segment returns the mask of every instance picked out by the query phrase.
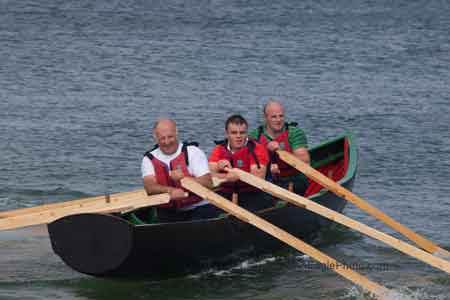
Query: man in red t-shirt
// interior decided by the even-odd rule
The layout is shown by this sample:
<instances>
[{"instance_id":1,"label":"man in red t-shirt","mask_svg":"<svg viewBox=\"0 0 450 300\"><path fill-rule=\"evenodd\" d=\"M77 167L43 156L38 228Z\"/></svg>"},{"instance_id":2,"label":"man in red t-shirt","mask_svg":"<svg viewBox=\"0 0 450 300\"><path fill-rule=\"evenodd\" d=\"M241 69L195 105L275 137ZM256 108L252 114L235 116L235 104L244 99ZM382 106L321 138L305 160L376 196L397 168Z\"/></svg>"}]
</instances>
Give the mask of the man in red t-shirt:
<instances>
[{"instance_id":1,"label":"man in red t-shirt","mask_svg":"<svg viewBox=\"0 0 450 300\"><path fill-rule=\"evenodd\" d=\"M209 167L212 175L226 180L221 185L222 189L220 193L227 198L230 199L231 194L236 193L239 195L239 205L244 207L253 211L269 207L273 205L272 198L259 190L243 182L239 181L238 177L232 173L225 172L227 168L238 168L261 178L265 178L267 165L269 160L267 151L264 146L253 140L248 138L248 122L240 115L233 115L227 119L225 126L225 131L226 139L217 143L209 158Z\"/></svg>"}]
</instances>

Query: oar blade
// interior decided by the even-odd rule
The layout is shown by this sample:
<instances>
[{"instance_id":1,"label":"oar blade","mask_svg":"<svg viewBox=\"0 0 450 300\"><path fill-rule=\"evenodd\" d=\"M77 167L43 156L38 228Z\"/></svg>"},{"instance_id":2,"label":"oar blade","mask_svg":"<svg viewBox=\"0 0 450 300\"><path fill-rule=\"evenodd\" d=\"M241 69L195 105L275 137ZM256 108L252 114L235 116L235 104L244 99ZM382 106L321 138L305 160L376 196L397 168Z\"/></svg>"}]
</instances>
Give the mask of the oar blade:
<instances>
[{"instance_id":1,"label":"oar blade","mask_svg":"<svg viewBox=\"0 0 450 300\"><path fill-rule=\"evenodd\" d=\"M241 220L250 224L256 227L302 252L322 263L329 266L343 266L340 263L313 247L263 219L231 202L189 178L184 178L181 182L183 187L200 196L208 200L215 205L233 215ZM388 289L372 281L351 269L347 267L333 268L334 271L351 281L361 286L370 292L376 295L381 299L390 299L385 296L389 293Z\"/></svg>"},{"instance_id":2,"label":"oar blade","mask_svg":"<svg viewBox=\"0 0 450 300\"><path fill-rule=\"evenodd\" d=\"M242 181L276 197L320 215L342 225L367 235L375 239L383 242L402 252L407 255L411 256L441 270L450 274L450 262L411 245L348 217L308 199L291 192L263 179L242 170L235 168L228 171L234 173Z\"/></svg>"},{"instance_id":3,"label":"oar blade","mask_svg":"<svg viewBox=\"0 0 450 300\"><path fill-rule=\"evenodd\" d=\"M277 150L278 154L283 161L295 168L309 178L318 183L342 198L354 204L367 213L386 224L428 252L433 254L437 253L444 257L450 257L450 252L441 248L433 242L418 234L404 225L398 222L355 194L340 185L302 161L289 152L282 150Z\"/></svg>"}]
</instances>

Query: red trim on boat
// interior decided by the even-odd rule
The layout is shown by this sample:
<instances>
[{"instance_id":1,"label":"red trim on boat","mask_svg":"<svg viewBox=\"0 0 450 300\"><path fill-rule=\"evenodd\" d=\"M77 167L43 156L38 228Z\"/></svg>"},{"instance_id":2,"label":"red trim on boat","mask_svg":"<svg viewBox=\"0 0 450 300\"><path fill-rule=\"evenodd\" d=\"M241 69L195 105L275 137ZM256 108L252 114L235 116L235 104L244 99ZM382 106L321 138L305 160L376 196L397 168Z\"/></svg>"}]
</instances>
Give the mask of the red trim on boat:
<instances>
[{"instance_id":1,"label":"red trim on boat","mask_svg":"<svg viewBox=\"0 0 450 300\"><path fill-rule=\"evenodd\" d=\"M345 138L344 143L344 156L342 160L336 161L321 167L317 168L318 171L335 181L338 181L344 177L347 172L349 163L349 145L348 140L349 139ZM306 191L304 196L307 197L312 195L320 191L323 187L319 184L309 179L309 185Z\"/></svg>"}]
</instances>

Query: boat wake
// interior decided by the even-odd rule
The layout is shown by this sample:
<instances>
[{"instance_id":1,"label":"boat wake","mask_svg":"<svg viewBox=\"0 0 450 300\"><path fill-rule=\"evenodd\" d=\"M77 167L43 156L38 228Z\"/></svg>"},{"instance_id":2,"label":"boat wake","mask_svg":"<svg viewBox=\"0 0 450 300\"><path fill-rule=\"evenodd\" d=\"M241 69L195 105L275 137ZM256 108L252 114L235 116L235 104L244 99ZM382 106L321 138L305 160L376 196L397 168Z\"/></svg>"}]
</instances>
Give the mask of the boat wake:
<instances>
[{"instance_id":1,"label":"boat wake","mask_svg":"<svg viewBox=\"0 0 450 300\"><path fill-rule=\"evenodd\" d=\"M213 276L224 277L235 276L237 275L242 276L242 273L239 271L244 271L249 270L275 262L284 259L283 257L267 257L260 259L251 259L243 261L238 264L226 269L219 269L221 270L213 269L209 269L200 273L187 276L190 278L199 278L207 276ZM252 276L249 273L248 276Z\"/></svg>"},{"instance_id":2,"label":"boat wake","mask_svg":"<svg viewBox=\"0 0 450 300\"><path fill-rule=\"evenodd\" d=\"M396 300L447 300L449 299L447 295L439 294L441 295L433 295L428 291L423 288L415 290L412 290L408 288L401 288L399 289L392 289L388 295L386 295L387 299ZM373 295L364 291L358 287L352 287L341 300L376 300L377 298Z\"/></svg>"},{"instance_id":3,"label":"boat wake","mask_svg":"<svg viewBox=\"0 0 450 300\"><path fill-rule=\"evenodd\" d=\"M228 268L220 269L212 268L193 275L187 276L190 278L199 278L207 276L227 277L234 276L247 276L251 277L250 271L243 274L243 271L255 270L257 268L274 263L281 264L286 265L284 264L292 265L292 263L296 263L302 265L310 261L312 259L306 255L300 255L296 252L289 252L284 254L267 257L267 256L259 258L245 260L240 262L236 265L234 265Z\"/></svg>"}]
</instances>

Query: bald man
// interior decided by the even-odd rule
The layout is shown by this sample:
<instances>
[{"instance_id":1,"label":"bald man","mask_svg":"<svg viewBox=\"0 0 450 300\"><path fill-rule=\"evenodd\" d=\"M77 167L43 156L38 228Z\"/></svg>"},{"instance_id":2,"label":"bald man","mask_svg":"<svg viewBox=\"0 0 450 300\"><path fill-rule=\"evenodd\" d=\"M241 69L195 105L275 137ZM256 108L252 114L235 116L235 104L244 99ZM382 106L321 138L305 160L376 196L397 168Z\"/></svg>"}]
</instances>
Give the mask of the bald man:
<instances>
[{"instance_id":1,"label":"bald man","mask_svg":"<svg viewBox=\"0 0 450 300\"><path fill-rule=\"evenodd\" d=\"M141 166L144 187L149 195L163 193L169 193L171 200L168 204L161 205L158 209L158 215L159 221L173 221L199 219L216 216L222 212L211 204L195 195L191 194L186 197L186 191L181 187L180 180L187 176L192 177L199 183L208 188L212 188L212 178L208 166L208 161L204 152L198 148L195 143L179 143L177 128L175 121L168 119L160 119L153 125L153 135L157 144L154 149L145 153Z\"/></svg>"},{"instance_id":2,"label":"bald man","mask_svg":"<svg viewBox=\"0 0 450 300\"><path fill-rule=\"evenodd\" d=\"M288 151L306 163L310 164L310 158L308 148L307 139L305 134L302 129L298 128L296 123L287 123L285 120L285 112L282 104L277 101L270 99L263 108L264 125L260 126L256 129L250 132L249 136L257 140L267 148L271 157L271 161L269 169L270 178L277 184L283 187L287 188L290 182L294 184L294 191L298 194L303 195L307 188L308 184L307 178L302 174L282 161L274 152L279 149Z\"/></svg>"}]
</instances>

